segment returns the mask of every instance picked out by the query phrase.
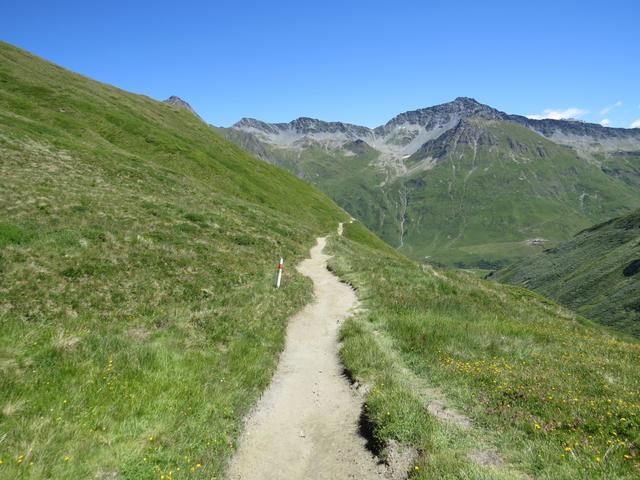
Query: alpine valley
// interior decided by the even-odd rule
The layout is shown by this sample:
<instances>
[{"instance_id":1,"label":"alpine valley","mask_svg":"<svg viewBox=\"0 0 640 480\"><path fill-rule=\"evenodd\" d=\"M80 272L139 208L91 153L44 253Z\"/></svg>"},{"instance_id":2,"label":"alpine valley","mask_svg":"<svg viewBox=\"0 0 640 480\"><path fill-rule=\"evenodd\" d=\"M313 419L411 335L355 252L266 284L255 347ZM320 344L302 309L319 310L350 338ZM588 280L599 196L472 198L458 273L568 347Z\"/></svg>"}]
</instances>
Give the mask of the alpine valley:
<instances>
[{"instance_id":1,"label":"alpine valley","mask_svg":"<svg viewBox=\"0 0 640 480\"><path fill-rule=\"evenodd\" d=\"M412 258L430 263L463 267L497 268L571 238L575 233L594 224L631 211L640 205L640 129L609 128L576 120L537 120L505 113L466 97L460 97L449 103L399 114L381 127L371 128L338 122L327 122L309 118L299 118L288 123L267 123L246 117L229 128L220 129L227 138L265 161L281 166L316 185L387 242Z\"/></svg>"}]
</instances>

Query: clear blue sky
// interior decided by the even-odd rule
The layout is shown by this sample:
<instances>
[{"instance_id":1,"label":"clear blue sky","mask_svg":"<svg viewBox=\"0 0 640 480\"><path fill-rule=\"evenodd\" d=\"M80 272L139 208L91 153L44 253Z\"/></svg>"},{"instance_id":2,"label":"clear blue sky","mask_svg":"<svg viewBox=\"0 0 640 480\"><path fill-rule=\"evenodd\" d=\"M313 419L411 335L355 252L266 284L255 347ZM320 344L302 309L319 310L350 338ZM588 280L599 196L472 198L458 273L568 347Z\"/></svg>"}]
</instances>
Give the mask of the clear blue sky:
<instances>
[{"instance_id":1,"label":"clear blue sky","mask_svg":"<svg viewBox=\"0 0 640 480\"><path fill-rule=\"evenodd\" d=\"M75 71L131 91L162 99L174 94L186 99L211 124L226 126L247 115L269 121L288 121L301 115L375 126L401 112L448 101L458 96L470 96L509 113L562 115L563 110L590 122L610 121L611 125L627 127L640 117L640 1L404 1L400 2L354 1L275 2L265 1L223 2L103 1L23 1L3 2L0 18L0 38Z\"/></svg>"}]
</instances>

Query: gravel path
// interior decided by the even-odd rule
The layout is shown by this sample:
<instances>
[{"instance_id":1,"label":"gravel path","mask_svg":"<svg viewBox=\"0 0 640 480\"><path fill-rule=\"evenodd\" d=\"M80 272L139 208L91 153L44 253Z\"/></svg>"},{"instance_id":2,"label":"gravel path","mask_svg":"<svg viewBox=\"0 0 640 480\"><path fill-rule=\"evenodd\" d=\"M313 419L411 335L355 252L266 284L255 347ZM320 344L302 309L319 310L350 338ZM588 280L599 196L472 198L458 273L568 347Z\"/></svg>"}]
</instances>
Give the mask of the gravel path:
<instances>
[{"instance_id":1,"label":"gravel path","mask_svg":"<svg viewBox=\"0 0 640 480\"><path fill-rule=\"evenodd\" d=\"M338 355L338 330L341 323L359 303L353 289L338 280L327 268L328 255L322 254L327 238L319 238L316 246L311 249L311 256L297 267L298 271L312 279L314 284L315 300L291 319L288 327L285 347L272 382L249 417L236 454L230 463L229 480L274 479L385 479L386 470L365 447L365 440L356 431L363 402L352 390L343 374Z\"/></svg>"}]
</instances>

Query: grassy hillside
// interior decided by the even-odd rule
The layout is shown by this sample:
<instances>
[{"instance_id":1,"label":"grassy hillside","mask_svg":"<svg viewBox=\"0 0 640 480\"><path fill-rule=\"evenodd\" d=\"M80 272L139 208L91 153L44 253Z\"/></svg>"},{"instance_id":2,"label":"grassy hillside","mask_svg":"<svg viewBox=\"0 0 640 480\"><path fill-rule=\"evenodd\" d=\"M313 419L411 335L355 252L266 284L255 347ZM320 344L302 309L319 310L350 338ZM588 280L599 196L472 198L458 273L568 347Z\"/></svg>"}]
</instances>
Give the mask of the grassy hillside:
<instances>
[{"instance_id":1,"label":"grassy hillside","mask_svg":"<svg viewBox=\"0 0 640 480\"><path fill-rule=\"evenodd\" d=\"M234 447L241 419L269 381L282 346L286 319L310 299L311 285L292 269L286 271L283 289L273 289L276 257L283 255L290 266L306 255L316 235L330 231L345 214L316 189L285 172L253 158L225 140L189 112L83 78L8 45L0 44L0 407L0 478L87 478L96 479L219 478Z\"/></svg>"},{"instance_id":2,"label":"grassy hillside","mask_svg":"<svg viewBox=\"0 0 640 480\"><path fill-rule=\"evenodd\" d=\"M640 204L640 196L637 189L604 173L598 166L584 162L574 151L556 144L519 125L501 121L469 120L415 155L416 160L429 155L440 159L432 169L400 181L408 196L405 227L406 235L403 252L414 258L429 256L432 261L463 266L493 266L540 251L545 247L531 240L544 239L547 247L568 238L583 228Z\"/></svg>"},{"instance_id":3,"label":"grassy hillside","mask_svg":"<svg viewBox=\"0 0 640 480\"><path fill-rule=\"evenodd\" d=\"M623 181L634 188L640 188L640 150L632 151L619 151L606 154L593 154L594 159L602 165L602 170L609 175Z\"/></svg>"},{"instance_id":4,"label":"grassy hillside","mask_svg":"<svg viewBox=\"0 0 640 480\"><path fill-rule=\"evenodd\" d=\"M342 360L355 379L369 386L363 424L371 433L373 447L383 449L390 440L415 447L419 455L412 469L412 478L437 479L631 479L640 476L640 374L637 368L640 357L640 343L586 320L527 290L484 281L462 272L440 272L415 264L384 248L358 222L347 226L344 237L336 239L330 244L335 254L330 267L357 288L367 310L345 324L342 333Z\"/></svg>"},{"instance_id":5,"label":"grassy hillside","mask_svg":"<svg viewBox=\"0 0 640 480\"><path fill-rule=\"evenodd\" d=\"M496 273L493 277L502 282L524 286L556 300L584 315L640 336L640 209L631 214L608 221L582 231L571 240L531 258L525 259Z\"/></svg>"}]
</instances>

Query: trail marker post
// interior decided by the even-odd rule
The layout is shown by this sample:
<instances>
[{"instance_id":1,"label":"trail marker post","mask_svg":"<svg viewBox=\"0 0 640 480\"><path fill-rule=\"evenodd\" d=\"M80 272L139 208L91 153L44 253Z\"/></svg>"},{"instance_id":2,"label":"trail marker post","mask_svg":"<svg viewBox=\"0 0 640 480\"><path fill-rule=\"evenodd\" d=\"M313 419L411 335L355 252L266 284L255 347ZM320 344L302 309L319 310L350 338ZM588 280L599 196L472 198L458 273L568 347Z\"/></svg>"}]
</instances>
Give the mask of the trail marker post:
<instances>
[{"instance_id":1,"label":"trail marker post","mask_svg":"<svg viewBox=\"0 0 640 480\"><path fill-rule=\"evenodd\" d=\"M280 258L277 269L276 288L280 288L281 283L282 271L283 273L284 260L283 258Z\"/></svg>"}]
</instances>

